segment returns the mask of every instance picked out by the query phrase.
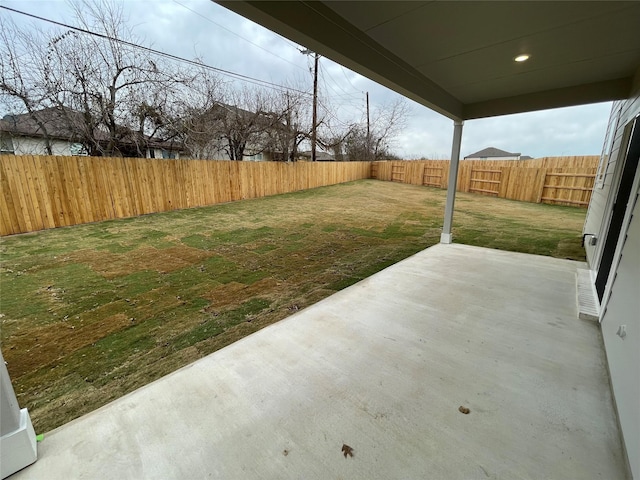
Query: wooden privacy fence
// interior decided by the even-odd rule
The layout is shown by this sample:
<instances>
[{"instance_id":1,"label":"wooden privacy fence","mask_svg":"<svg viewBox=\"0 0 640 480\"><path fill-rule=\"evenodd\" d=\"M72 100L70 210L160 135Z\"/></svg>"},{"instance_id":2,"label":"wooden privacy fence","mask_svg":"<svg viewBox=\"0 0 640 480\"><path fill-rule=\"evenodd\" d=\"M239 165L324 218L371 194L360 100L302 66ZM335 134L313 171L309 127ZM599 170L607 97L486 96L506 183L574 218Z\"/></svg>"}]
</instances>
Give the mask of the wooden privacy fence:
<instances>
[{"instance_id":1,"label":"wooden privacy fence","mask_svg":"<svg viewBox=\"0 0 640 480\"><path fill-rule=\"evenodd\" d=\"M0 236L112 219L267 196L340 183L370 177L371 162L298 162L294 163L145 159L90 157L32 156L0 155Z\"/></svg>"},{"instance_id":2,"label":"wooden privacy fence","mask_svg":"<svg viewBox=\"0 0 640 480\"><path fill-rule=\"evenodd\" d=\"M539 159L519 161L472 161L464 160L460 161L456 190L529 202L569 205L585 207L589 204L599 160L598 156L548 157ZM442 188L447 188L449 179L449 160L427 161L393 161L375 162L372 167L372 178Z\"/></svg>"}]
</instances>

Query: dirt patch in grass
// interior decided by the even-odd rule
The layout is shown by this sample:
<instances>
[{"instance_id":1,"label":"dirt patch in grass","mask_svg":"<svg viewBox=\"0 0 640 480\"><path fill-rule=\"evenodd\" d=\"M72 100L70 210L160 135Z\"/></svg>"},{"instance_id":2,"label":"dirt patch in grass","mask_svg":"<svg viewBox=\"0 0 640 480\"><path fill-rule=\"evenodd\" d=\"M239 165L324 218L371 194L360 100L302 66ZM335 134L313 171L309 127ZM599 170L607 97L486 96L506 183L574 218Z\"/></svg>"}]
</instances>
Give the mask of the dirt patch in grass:
<instances>
[{"instance_id":1,"label":"dirt patch in grass","mask_svg":"<svg viewBox=\"0 0 640 480\"><path fill-rule=\"evenodd\" d=\"M111 253L110 251L84 250L68 255L71 261L88 265L95 272L108 279L129 274L143 270L151 270L163 273L172 272L189 266L213 255L213 253L195 248L179 245L181 246L173 246L163 249L159 249L152 247L143 247L123 253Z\"/></svg>"},{"instance_id":2,"label":"dirt patch in grass","mask_svg":"<svg viewBox=\"0 0 640 480\"><path fill-rule=\"evenodd\" d=\"M72 227L4 238L0 244L0 285L2 289L0 312L2 349L21 406L28 407L37 432L48 431L314 303L439 241L446 192L438 189L369 180L266 198ZM585 209L529 204L459 193L454 220L454 239L461 243L583 260L580 244Z\"/></svg>"},{"instance_id":3,"label":"dirt patch in grass","mask_svg":"<svg viewBox=\"0 0 640 480\"><path fill-rule=\"evenodd\" d=\"M78 327L65 320L44 326L33 328L13 336L7 357L12 359L13 366L12 373L19 376L38 368L49 365L53 362L89 345L102 338L129 325L130 321L124 313L118 313L109 317L101 318L94 322L84 324Z\"/></svg>"},{"instance_id":4,"label":"dirt patch in grass","mask_svg":"<svg viewBox=\"0 0 640 480\"><path fill-rule=\"evenodd\" d=\"M218 286L202 297L210 302L205 311L210 313L227 306L240 303L257 296L266 292L277 292L285 289L289 286L277 281L271 277L257 281L249 285L234 281Z\"/></svg>"}]
</instances>

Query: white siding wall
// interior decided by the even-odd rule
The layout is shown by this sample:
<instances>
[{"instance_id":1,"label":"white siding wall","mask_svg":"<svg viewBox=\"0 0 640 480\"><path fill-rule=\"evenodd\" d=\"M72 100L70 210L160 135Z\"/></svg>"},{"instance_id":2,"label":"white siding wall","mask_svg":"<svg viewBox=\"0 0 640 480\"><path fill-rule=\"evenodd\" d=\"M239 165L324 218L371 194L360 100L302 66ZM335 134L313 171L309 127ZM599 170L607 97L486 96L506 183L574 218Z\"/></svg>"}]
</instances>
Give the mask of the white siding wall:
<instances>
[{"instance_id":1,"label":"white siding wall","mask_svg":"<svg viewBox=\"0 0 640 480\"><path fill-rule=\"evenodd\" d=\"M638 184L640 180L640 172L636 170L634 187L632 191L627 213L618 244L610 278L610 295L606 293L600 319L610 375L611 383L621 429L633 478L640 480L640 208L638 198ZM594 189L583 232L598 234L598 246L587 246L587 255L590 268L594 271L598 269L609 225L613 196L616 192L622 169L626 144L624 137L625 128L640 112L640 68L636 77L633 97L617 104L619 111L619 119L615 128L609 167L606 171L602 187ZM626 336L622 338L616 334L621 325L626 326Z\"/></svg>"},{"instance_id":2,"label":"white siding wall","mask_svg":"<svg viewBox=\"0 0 640 480\"><path fill-rule=\"evenodd\" d=\"M45 143L42 139L25 137L14 137L13 140L14 151L15 155L46 155ZM51 140L52 154L57 155L68 156L72 155L69 142L57 140Z\"/></svg>"},{"instance_id":3,"label":"white siding wall","mask_svg":"<svg viewBox=\"0 0 640 480\"><path fill-rule=\"evenodd\" d=\"M622 170L621 162L624 158L624 151L621 151L625 127L640 111L640 71L636 75L634 93L631 99L621 102L616 102L610 119L610 123L616 122L614 133L614 140L606 167L602 188L596 185L593 191L584 227L583 233L597 234L598 240L596 247L587 244L586 249L587 260L592 270L597 270L602 254L602 249L608 228L608 224L613 198L611 198L612 186L616 185ZM619 121L615 119L614 110L620 110Z\"/></svg>"},{"instance_id":4,"label":"white siding wall","mask_svg":"<svg viewBox=\"0 0 640 480\"><path fill-rule=\"evenodd\" d=\"M640 272L640 204L637 200L638 192L637 187L633 197L636 201L632 219L625 239L611 292L602 321L601 326L616 406L633 478L640 479ZM626 335L623 339L616 334L621 325L625 325Z\"/></svg>"}]
</instances>

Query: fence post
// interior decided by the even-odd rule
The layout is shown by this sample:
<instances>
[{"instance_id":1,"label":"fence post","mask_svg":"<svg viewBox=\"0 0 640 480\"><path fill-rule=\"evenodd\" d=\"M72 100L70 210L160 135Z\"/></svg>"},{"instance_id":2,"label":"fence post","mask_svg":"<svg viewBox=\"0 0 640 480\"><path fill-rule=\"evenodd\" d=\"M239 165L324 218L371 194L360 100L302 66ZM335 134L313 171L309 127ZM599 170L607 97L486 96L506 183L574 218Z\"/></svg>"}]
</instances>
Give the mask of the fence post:
<instances>
[{"instance_id":1,"label":"fence post","mask_svg":"<svg viewBox=\"0 0 640 480\"><path fill-rule=\"evenodd\" d=\"M547 170L546 168L541 168L539 171L539 178L541 178L541 181L539 183L539 188L537 193L536 202L537 204L541 203L545 184L546 184Z\"/></svg>"}]
</instances>

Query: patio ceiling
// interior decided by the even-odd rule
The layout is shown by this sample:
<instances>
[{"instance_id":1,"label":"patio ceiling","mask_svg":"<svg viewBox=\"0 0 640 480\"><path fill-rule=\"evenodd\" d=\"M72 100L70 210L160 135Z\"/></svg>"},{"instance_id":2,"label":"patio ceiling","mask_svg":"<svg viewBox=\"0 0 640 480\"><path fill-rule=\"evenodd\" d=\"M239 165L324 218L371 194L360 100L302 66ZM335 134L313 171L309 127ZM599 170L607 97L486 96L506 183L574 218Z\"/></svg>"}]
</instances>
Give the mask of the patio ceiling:
<instances>
[{"instance_id":1,"label":"patio ceiling","mask_svg":"<svg viewBox=\"0 0 640 480\"><path fill-rule=\"evenodd\" d=\"M222 0L217 3L400 93L448 117L461 120L606 101L630 97L634 74L640 69L640 2L603 1L527 2L405 1L248 1ZM531 55L528 61L516 64L514 57L525 53Z\"/></svg>"}]
</instances>

